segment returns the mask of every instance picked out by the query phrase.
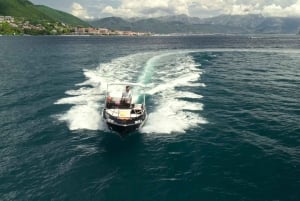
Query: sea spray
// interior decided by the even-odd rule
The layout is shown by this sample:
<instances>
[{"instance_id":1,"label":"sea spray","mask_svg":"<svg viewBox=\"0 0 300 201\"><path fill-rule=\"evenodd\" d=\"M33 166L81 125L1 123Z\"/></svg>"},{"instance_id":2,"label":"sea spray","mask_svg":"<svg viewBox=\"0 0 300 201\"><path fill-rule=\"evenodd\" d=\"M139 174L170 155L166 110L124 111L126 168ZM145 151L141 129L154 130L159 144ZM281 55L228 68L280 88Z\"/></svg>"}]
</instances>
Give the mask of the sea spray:
<instances>
[{"instance_id":1,"label":"sea spray","mask_svg":"<svg viewBox=\"0 0 300 201\"><path fill-rule=\"evenodd\" d=\"M83 82L75 85L80 88L66 91L67 97L58 100L55 104L71 104L72 106L69 110L62 114L58 115L58 119L67 123L70 130L84 129L95 130L105 130L107 129L102 120L101 113L103 106L108 83L117 82L136 82L150 86L145 91L151 98L147 101L147 105L153 109L147 111L149 112L148 120L140 132L147 133L183 133L190 128L207 122L201 115L203 108L201 101L202 95L185 90L188 86L189 88L198 87L204 87L205 83L201 83L201 64L195 62L192 56L190 56L188 51L164 51L162 52L154 52L140 53L114 59L110 62L106 63L102 63L95 69L82 71L87 79ZM122 91L113 86L109 90L113 90ZM138 89L133 88L133 92L138 92ZM138 94L133 98L138 99Z\"/></svg>"}]
</instances>

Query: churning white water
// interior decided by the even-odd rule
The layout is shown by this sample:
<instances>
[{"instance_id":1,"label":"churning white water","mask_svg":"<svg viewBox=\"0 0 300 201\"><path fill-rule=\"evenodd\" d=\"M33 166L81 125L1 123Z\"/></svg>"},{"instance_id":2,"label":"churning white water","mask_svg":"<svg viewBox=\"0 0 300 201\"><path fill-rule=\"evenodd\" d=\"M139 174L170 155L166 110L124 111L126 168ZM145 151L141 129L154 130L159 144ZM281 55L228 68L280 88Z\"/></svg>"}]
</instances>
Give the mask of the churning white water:
<instances>
[{"instance_id":1,"label":"churning white water","mask_svg":"<svg viewBox=\"0 0 300 201\"><path fill-rule=\"evenodd\" d=\"M69 110L57 116L59 120L66 122L71 130L83 129L96 130L106 130L107 128L102 120L101 113L103 106L107 87L107 83L116 82L137 82L148 86L146 89L147 98L148 120L140 132L147 133L182 133L190 128L207 122L201 115L203 108L201 101L202 95L192 91L200 92L201 87L205 87L205 83L201 83L201 65L195 62L189 52L183 51L166 51L162 52L154 52L140 53L114 59L108 63L101 63L96 69L83 71L86 79L83 83L76 84L78 89L72 89L65 92L67 96L56 101L55 104L71 104L72 106Z\"/></svg>"}]
</instances>

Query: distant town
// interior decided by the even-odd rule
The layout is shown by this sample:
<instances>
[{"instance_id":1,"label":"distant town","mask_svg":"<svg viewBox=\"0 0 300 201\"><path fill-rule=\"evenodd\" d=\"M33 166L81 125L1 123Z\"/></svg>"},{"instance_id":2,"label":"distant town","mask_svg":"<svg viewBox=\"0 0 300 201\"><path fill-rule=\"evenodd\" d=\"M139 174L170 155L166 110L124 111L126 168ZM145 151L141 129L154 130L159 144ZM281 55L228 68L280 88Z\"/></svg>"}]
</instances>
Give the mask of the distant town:
<instances>
[{"instance_id":1,"label":"distant town","mask_svg":"<svg viewBox=\"0 0 300 201\"><path fill-rule=\"evenodd\" d=\"M151 35L151 33L137 32L129 31L111 30L104 28L92 28L94 27L85 28L75 27L74 30L73 34L78 35L114 35L131 36L144 36Z\"/></svg>"},{"instance_id":2,"label":"distant town","mask_svg":"<svg viewBox=\"0 0 300 201\"><path fill-rule=\"evenodd\" d=\"M83 27L76 27L65 24L61 22L46 22L48 21L36 22L34 23L29 21L24 18L19 18L21 17L16 18L11 16L0 16L0 34L5 35L78 35L111 36L148 36L152 33L136 32L130 31L112 30L105 28Z\"/></svg>"}]
</instances>

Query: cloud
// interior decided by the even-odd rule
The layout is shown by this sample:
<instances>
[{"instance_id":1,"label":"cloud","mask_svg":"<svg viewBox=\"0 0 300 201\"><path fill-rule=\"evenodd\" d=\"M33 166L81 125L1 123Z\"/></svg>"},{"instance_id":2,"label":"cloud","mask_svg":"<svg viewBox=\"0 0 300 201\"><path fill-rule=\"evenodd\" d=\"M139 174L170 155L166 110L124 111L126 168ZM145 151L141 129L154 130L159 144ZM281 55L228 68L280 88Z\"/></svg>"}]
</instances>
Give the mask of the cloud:
<instances>
[{"instance_id":1,"label":"cloud","mask_svg":"<svg viewBox=\"0 0 300 201\"><path fill-rule=\"evenodd\" d=\"M267 16L279 16L283 17L290 16L300 16L300 0L222 0L142 0L76 0L80 3L72 3L72 14L83 19L92 19L91 15L95 17L112 16L117 16L129 18L132 17L156 17L161 16L185 14L189 16L204 17L210 17L223 14L237 15L256 14L261 14Z\"/></svg>"},{"instance_id":2,"label":"cloud","mask_svg":"<svg viewBox=\"0 0 300 201\"><path fill-rule=\"evenodd\" d=\"M254 0L250 1L244 0L196 0L192 3L194 3L193 14L196 8L199 13L205 11L209 13L220 14L241 15L252 14L261 14L265 16L277 16L281 17L296 16L300 16L300 0Z\"/></svg>"},{"instance_id":3,"label":"cloud","mask_svg":"<svg viewBox=\"0 0 300 201\"><path fill-rule=\"evenodd\" d=\"M138 0L121 0L120 5L116 7L108 6L101 10L102 13L109 14L114 16L129 17L154 17L166 15L173 15L184 14L192 16L202 17L206 17L212 15L228 14L237 15L260 13L259 7L266 1L264 0L254 0L250 2L245 0L163 0L146 0L142 1Z\"/></svg>"},{"instance_id":4,"label":"cloud","mask_svg":"<svg viewBox=\"0 0 300 201\"><path fill-rule=\"evenodd\" d=\"M118 8L114 8L111 6L106 6L102 11L103 13L110 14L115 16L128 17L154 17L166 15L171 15L184 14L189 15L189 5L191 1L189 0L167 0L163 1L159 0L146 0L142 1L138 0L122 0L121 4Z\"/></svg>"},{"instance_id":5,"label":"cloud","mask_svg":"<svg viewBox=\"0 0 300 201\"><path fill-rule=\"evenodd\" d=\"M166 15L170 15L185 14L190 16L203 17L210 17L222 14L240 15L249 14L261 14L267 16L279 16L283 17L292 16L300 16L300 0L220 0L142 0L73 0L30 0L34 3L48 5L57 9L67 11L80 18L85 19L91 19L91 16L96 17L118 16L125 17L154 17Z\"/></svg>"},{"instance_id":6,"label":"cloud","mask_svg":"<svg viewBox=\"0 0 300 201\"><path fill-rule=\"evenodd\" d=\"M296 16L300 16L300 0L299 0L293 4L289 6L285 7L278 5L274 4L270 5L264 7L262 11L262 14L268 16L277 16L281 17Z\"/></svg>"},{"instance_id":7,"label":"cloud","mask_svg":"<svg viewBox=\"0 0 300 201\"><path fill-rule=\"evenodd\" d=\"M86 9L80 4L75 2L72 5L72 12L71 10L72 15L73 15L79 18L84 19L93 19L93 17L89 16Z\"/></svg>"}]
</instances>

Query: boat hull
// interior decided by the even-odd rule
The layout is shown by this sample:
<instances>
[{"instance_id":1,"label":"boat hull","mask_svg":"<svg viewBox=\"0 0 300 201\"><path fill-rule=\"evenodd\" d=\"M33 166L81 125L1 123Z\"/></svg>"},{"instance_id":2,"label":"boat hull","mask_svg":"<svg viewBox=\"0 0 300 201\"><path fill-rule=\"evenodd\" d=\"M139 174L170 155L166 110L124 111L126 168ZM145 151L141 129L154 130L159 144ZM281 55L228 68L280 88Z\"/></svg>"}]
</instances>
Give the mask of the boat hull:
<instances>
[{"instance_id":1,"label":"boat hull","mask_svg":"<svg viewBox=\"0 0 300 201\"><path fill-rule=\"evenodd\" d=\"M120 119L112 116L106 113L106 111L104 108L103 113L103 118L108 128L113 131L118 133L123 136L128 134L139 130L144 124L147 118L147 114L145 111L143 114L136 118L130 119Z\"/></svg>"},{"instance_id":2,"label":"boat hull","mask_svg":"<svg viewBox=\"0 0 300 201\"><path fill-rule=\"evenodd\" d=\"M118 133L121 135L126 135L133 132L137 131L141 126L142 124L125 125L117 125L112 123L106 122L109 129Z\"/></svg>"}]
</instances>

